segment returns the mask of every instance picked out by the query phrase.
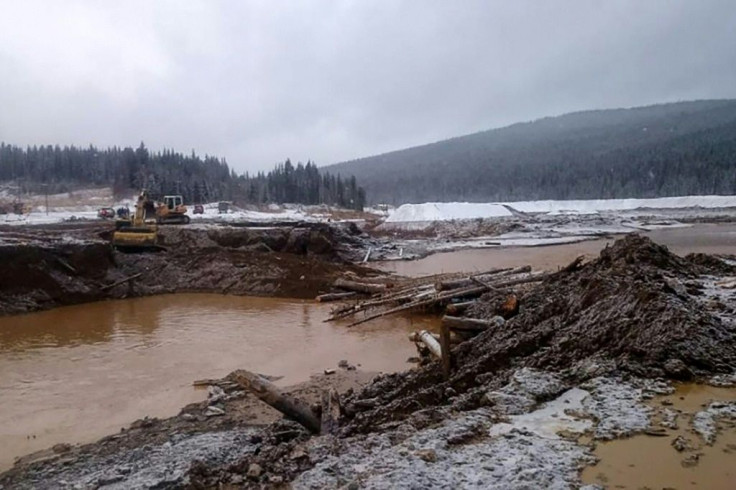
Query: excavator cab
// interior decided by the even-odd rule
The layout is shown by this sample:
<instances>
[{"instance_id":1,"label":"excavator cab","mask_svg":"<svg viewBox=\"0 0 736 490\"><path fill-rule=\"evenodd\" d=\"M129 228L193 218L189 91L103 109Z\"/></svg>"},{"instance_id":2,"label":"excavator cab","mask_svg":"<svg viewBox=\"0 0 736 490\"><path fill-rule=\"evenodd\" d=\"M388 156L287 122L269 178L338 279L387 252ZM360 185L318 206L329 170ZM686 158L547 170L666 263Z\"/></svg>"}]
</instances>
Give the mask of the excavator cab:
<instances>
[{"instance_id":1,"label":"excavator cab","mask_svg":"<svg viewBox=\"0 0 736 490\"><path fill-rule=\"evenodd\" d=\"M178 195L174 196L164 196L164 203L169 210L174 210L183 205L183 197Z\"/></svg>"},{"instance_id":2,"label":"excavator cab","mask_svg":"<svg viewBox=\"0 0 736 490\"><path fill-rule=\"evenodd\" d=\"M187 213L187 209L183 202L183 197L180 195L168 195L163 197L163 203L159 205L156 212L157 218L157 222L161 224L187 224L191 221Z\"/></svg>"},{"instance_id":3,"label":"excavator cab","mask_svg":"<svg viewBox=\"0 0 736 490\"><path fill-rule=\"evenodd\" d=\"M154 203L148 196L147 191L142 190L135 205L135 213L126 219L118 219L115 224L115 230L113 234L113 246L120 251L148 251L159 250L162 248L157 244L156 207Z\"/></svg>"}]
</instances>

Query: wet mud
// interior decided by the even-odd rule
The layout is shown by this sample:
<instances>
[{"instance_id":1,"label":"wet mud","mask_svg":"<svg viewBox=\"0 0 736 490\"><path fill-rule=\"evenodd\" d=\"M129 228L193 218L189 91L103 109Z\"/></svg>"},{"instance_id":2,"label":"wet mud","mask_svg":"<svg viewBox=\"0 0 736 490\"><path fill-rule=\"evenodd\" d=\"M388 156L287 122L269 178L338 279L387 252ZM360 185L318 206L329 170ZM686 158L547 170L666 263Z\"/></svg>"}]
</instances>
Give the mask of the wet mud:
<instances>
[{"instance_id":1,"label":"wet mud","mask_svg":"<svg viewBox=\"0 0 736 490\"><path fill-rule=\"evenodd\" d=\"M288 227L244 227L208 225L183 227L159 226L159 242L166 250L153 253L124 253L113 250L110 244L112 228L73 224L67 226L10 228L0 229L0 256L4 269L0 282L0 314L15 314L86 302L180 292L210 292L231 294L303 298L312 298L321 292L329 290L336 277L348 271L363 275L366 271L350 263L359 253L352 245L359 240L360 231L352 225L307 224Z\"/></svg>"},{"instance_id":2,"label":"wet mud","mask_svg":"<svg viewBox=\"0 0 736 490\"><path fill-rule=\"evenodd\" d=\"M206 416L216 412L202 404L163 422L142 422L133 428L137 436L124 435L77 451L69 462L52 461L16 468L0 477L0 485L30 487L59 478L98 485L111 480L121 486L145 474L150 485L205 488L230 485L256 488L289 484L296 488L380 488L401 486L422 488L512 486L568 488L581 485L580 472L596 460L593 447L578 444L581 430L603 449L605 441L647 432L662 414L646 407L644 401L658 394L671 394L671 382L703 382L719 376L733 384L736 371L736 333L733 261L707 255L678 256L643 236L630 235L605 248L591 261L571 264L534 285L492 290L464 312L470 318L489 319L499 314L499 304L512 293L518 298L518 308L504 320L452 349L453 368L446 380L437 360L409 371L380 375L363 386L342 392L339 429L334 436L314 437L296 423L282 420L245 435L231 431L245 428L244 415L235 420ZM217 429L226 440L211 441L212 459L190 458L190 467L154 477L144 473L136 454L119 451L145 441L189 451L190 446L176 434L184 421L201 420L208 432ZM736 417L736 404L711 403L693 416L692 426L703 439L717 444L720 425ZM548 436L530 423L515 427L514 421L534 420L547 412L569 417L572 434ZM223 457L222 447L232 447L233 437L244 437L234 458ZM105 466L98 458L114 448L118 463ZM231 391L211 395L225 399L226 414L229 396L243 396ZM568 403L578 408L571 414L557 406ZM499 432L500 423L511 427Z\"/></svg>"},{"instance_id":3,"label":"wet mud","mask_svg":"<svg viewBox=\"0 0 736 490\"><path fill-rule=\"evenodd\" d=\"M658 414L659 424L654 432L597 444L592 454L600 460L593 466L587 467L582 474L583 482L613 488L705 488L717 490L725 490L733 488L736 471L736 422L721 421L714 443L708 444L693 430L692 423L696 414L704 409L713 401L736 402L736 388L718 388L706 385L690 384L679 384L673 394L654 398L647 403L654 411L663 411L664 415Z\"/></svg>"}]
</instances>

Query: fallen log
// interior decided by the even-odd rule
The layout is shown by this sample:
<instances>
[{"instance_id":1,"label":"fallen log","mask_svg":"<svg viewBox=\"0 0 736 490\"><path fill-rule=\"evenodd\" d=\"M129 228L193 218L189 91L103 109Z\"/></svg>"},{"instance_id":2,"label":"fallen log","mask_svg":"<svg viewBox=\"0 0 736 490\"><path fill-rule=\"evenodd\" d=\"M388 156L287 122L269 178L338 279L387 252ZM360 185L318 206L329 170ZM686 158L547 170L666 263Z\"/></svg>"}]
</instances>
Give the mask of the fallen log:
<instances>
[{"instance_id":1,"label":"fallen log","mask_svg":"<svg viewBox=\"0 0 736 490\"><path fill-rule=\"evenodd\" d=\"M337 391L333 388L331 388L322 392L322 403L321 420L320 435L335 434L339 428L339 420L341 412L340 400Z\"/></svg>"},{"instance_id":2,"label":"fallen log","mask_svg":"<svg viewBox=\"0 0 736 490\"><path fill-rule=\"evenodd\" d=\"M445 310L447 314L453 315L457 315L463 313L467 308L476 303L476 301L466 301L468 302L455 303L451 303L447 305Z\"/></svg>"},{"instance_id":3,"label":"fallen log","mask_svg":"<svg viewBox=\"0 0 736 490\"><path fill-rule=\"evenodd\" d=\"M313 433L319 433L321 426L320 420L306 403L281 392L277 387L259 375L242 369L231 373L225 378L236 383L245 389L251 392L264 402L305 427Z\"/></svg>"},{"instance_id":4,"label":"fallen log","mask_svg":"<svg viewBox=\"0 0 736 490\"><path fill-rule=\"evenodd\" d=\"M317 302L328 302L335 301L352 298L352 297L356 296L356 292L346 292L344 293L330 293L319 295L315 298Z\"/></svg>"},{"instance_id":5,"label":"fallen log","mask_svg":"<svg viewBox=\"0 0 736 490\"><path fill-rule=\"evenodd\" d=\"M521 284L541 281L555 273L542 273L540 274L534 274L521 278L498 282L488 285L483 285L449 291L446 293L435 295L429 298L418 301L413 301L404 305L367 316L348 325L348 328L356 326L374 319L423 307L439 304L443 304L455 298L468 298L477 297L488 291L490 286L496 289Z\"/></svg>"},{"instance_id":6,"label":"fallen log","mask_svg":"<svg viewBox=\"0 0 736 490\"><path fill-rule=\"evenodd\" d=\"M455 345L461 343L467 339L460 334L456 332L450 332L450 344ZM409 341L414 342L419 342L420 340L419 336L419 332L413 332L408 335ZM439 343L441 339L440 334L430 333Z\"/></svg>"},{"instance_id":7,"label":"fallen log","mask_svg":"<svg viewBox=\"0 0 736 490\"><path fill-rule=\"evenodd\" d=\"M339 279L334 282L335 287L346 290L351 291L360 292L370 294L383 293L386 289L386 284L376 284L356 282L343 279Z\"/></svg>"},{"instance_id":8,"label":"fallen log","mask_svg":"<svg viewBox=\"0 0 736 490\"><path fill-rule=\"evenodd\" d=\"M419 331L419 338L424 345L428 348L431 353L441 360L442 357L442 351L440 343L437 341L431 333L425 330Z\"/></svg>"},{"instance_id":9,"label":"fallen log","mask_svg":"<svg viewBox=\"0 0 736 490\"><path fill-rule=\"evenodd\" d=\"M453 330L472 331L483 331L494 327L503 325L505 322L504 317L496 316L489 320L453 316L445 315L442 319L442 326Z\"/></svg>"},{"instance_id":10,"label":"fallen log","mask_svg":"<svg viewBox=\"0 0 736 490\"><path fill-rule=\"evenodd\" d=\"M441 355L443 370L443 376L446 381L450 378L452 368L451 345L451 333L449 328L443 324L440 331L440 337Z\"/></svg>"},{"instance_id":11,"label":"fallen log","mask_svg":"<svg viewBox=\"0 0 736 490\"><path fill-rule=\"evenodd\" d=\"M531 266L524 266L513 269L507 268L493 269L485 272L462 278L443 281L440 281L435 284L436 291L446 291L471 286L479 282L488 283L492 283L504 277L519 274L531 272Z\"/></svg>"},{"instance_id":12,"label":"fallen log","mask_svg":"<svg viewBox=\"0 0 736 490\"><path fill-rule=\"evenodd\" d=\"M114 288L115 287L119 285L123 284L139 277L144 273L142 272L141 272L125 278L109 285L104 286L100 287L100 290L103 291Z\"/></svg>"}]
</instances>

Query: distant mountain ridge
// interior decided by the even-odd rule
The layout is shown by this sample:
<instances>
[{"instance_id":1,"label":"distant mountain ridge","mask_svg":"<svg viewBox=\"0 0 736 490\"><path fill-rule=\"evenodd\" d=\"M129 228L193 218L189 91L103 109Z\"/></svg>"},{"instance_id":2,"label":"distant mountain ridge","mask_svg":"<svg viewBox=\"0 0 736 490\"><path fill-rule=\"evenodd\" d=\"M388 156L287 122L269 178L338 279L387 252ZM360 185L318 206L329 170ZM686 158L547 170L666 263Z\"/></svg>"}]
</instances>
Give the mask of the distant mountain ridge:
<instances>
[{"instance_id":1,"label":"distant mountain ridge","mask_svg":"<svg viewBox=\"0 0 736 490\"><path fill-rule=\"evenodd\" d=\"M623 109L596 110L571 113L458 137L434 143L327 166L325 170L345 176L355 176L365 189L371 202L401 203L436 201L469 201L480 202L548 199L642 198L689 195L736 194L736 100L701 100Z\"/></svg>"}]
</instances>

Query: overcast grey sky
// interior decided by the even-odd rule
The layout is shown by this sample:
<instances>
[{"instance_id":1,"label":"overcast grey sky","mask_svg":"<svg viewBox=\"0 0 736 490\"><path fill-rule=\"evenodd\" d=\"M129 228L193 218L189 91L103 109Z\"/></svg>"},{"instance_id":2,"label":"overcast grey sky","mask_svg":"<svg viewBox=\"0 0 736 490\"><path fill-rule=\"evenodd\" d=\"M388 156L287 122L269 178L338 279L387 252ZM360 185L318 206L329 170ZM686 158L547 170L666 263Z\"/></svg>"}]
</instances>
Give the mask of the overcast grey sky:
<instances>
[{"instance_id":1,"label":"overcast grey sky","mask_svg":"<svg viewBox=\"0 0 736 490\"><path fill-rule=\"evenodd\" d=\"M708 1L589 1L364 0L360 1L66 0L0 0L0 140L15 144L137 145L141 140L154 151L164 147L223 156L237 171L267 169L286 158L328 164L532 119L583 109L631 106L678 100L736 97L736 1Z\"/></svg>"}]
</instances>

